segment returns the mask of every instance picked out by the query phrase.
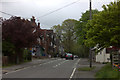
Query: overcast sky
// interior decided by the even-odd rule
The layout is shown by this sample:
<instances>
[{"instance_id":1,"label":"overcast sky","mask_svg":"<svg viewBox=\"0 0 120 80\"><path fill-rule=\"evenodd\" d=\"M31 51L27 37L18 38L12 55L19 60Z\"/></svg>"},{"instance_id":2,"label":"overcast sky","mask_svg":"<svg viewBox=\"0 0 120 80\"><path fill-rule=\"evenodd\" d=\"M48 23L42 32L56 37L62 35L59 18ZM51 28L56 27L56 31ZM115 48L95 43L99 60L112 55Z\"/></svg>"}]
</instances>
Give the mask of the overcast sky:
<instances>
[{"instance_id":1,"label":"overcast sky","mask_svg":"<svg viewBox=\"0 0 120 80\"><path fill-rule=\"evenodd\" d=\"M47 29L51 29L49 28L55 25L60 24L65 20L68 19L74 19L79 20L82 14L83 13L87 10L89 9L89 0L0 0L0 11L2 11L16 16L20 16L24 18L32 18L30 17L35 16L38 22L39 21L41 24L41 28ZM113 2L114 0L92 0L92 9L98 9L100 12L102 9L102 5L105 4L105 5L110 3L111 1ZM2 14L2 15L4 18L8 18L11 16ZM54 11L56 12L52 12L54 13L48 15L51 11ZM68 5L70 6L65 7L63 7L67 5ZM61 10L56 11L57 9L59 9ZM46 16L42 16L46 14L47 14ZM69 5L70 3L71 5ZM59 8L63 8L61 9ZM71 4L72 3L74 4Z\"/></svg>"}]
</instances>

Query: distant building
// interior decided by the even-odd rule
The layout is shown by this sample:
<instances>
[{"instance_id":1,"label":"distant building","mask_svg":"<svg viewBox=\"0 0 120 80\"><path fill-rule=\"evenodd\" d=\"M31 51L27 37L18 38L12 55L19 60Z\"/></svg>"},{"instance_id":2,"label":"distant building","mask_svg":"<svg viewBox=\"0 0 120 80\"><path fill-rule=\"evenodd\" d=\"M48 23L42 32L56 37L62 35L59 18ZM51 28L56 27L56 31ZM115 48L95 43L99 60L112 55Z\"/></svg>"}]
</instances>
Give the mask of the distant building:
<instances>
[{"instance_id":1,"label":"distant building","mask_svg":"<svg viewBox=\"0 0 120 80\"><path fill-rule=\"evenodd\" d=\"M40 32L39 40L40 44L44 49L44 52L48 54L58 53L58 39L57 41L55 33L53 33L53 30L41 29Z\"/></svg>"},{"instance_id":2,"label":"distant building","mask_svg":"<svg viewBox=\"0 0 120 80\"><path fill-rule=\"evenodd\" d=\"M39 57L42 56L48 56L48 54L52 55L56 53L59 53L59 41L56 37L56 34L52 31L54 30L42 29L40 27L40 23L37 24L39 25L36 25L35 20L35 19L33 16L31 20L32 21L33 29L33 33L37 35L38 36L37 40L38 44L34 46L36 49L35 55Z\"/></svg>"}]
</instances>

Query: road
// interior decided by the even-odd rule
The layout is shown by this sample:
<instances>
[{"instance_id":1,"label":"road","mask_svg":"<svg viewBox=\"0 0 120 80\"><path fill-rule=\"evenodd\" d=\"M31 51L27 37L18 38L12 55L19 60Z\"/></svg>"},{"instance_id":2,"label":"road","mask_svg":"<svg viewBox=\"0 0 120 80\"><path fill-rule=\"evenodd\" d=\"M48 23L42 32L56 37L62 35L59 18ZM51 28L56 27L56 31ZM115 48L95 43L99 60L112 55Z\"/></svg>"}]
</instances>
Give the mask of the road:
<instances>
[{"instance_id":1,"label":"road","mask_svg":"<svg viewBox=\"0 0 120 80\"><path fill-rule=\"evenodd\" d=\"M47 61L47 62L40 64L35 65L31 67L29 67L15 71L11 72L7 74L3 74L2 77L5 78L70 78L68 79L72 78L76 69L76 67L80 59L68 60L62 59L58 58L60 59L50 60Z\"/></svg>"}]
</instances>

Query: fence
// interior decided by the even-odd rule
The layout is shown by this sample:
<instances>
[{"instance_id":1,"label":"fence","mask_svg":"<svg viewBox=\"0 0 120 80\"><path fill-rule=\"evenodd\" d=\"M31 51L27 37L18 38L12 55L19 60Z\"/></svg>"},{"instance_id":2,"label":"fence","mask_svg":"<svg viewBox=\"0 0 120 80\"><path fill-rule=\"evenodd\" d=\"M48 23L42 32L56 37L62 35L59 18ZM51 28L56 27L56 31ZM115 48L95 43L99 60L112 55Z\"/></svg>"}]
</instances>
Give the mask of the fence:
<instances>
[{"instance_id":1,"label":"fence","mask_svg":"<svg viewBox=\"0 0 120 80\"><path fill-rule=\"evenodd\" d=\"M2 56L2 65L7 65L8 63L8 56Z\"/></svg>"}]
</instances>

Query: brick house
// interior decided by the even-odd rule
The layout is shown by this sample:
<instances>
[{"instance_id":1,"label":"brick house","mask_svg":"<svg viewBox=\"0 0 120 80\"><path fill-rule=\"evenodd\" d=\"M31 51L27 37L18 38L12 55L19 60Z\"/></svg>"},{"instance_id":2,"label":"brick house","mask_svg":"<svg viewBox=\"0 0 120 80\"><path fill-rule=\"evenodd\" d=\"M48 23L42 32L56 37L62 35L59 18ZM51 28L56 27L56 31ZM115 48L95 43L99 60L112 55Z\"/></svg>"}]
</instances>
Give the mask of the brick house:
<instances>
[{"instance_id":1,"label":"brick house","mask_svg":"<svg viewBox=\"0 0 120 80\"><path fill-rule=\"evenodd\" d=\"M38 26L35 22L35 18L33 16L31 20L32 21L33 29L33 33L37 35L38 35L38 40L37 38L38 43L39 44L35 45L37 52L36 50L36 55L39 56L47 56L49 54L53 56L55 53L59 53L59 40L56 39L56 34L52 31L54 30L41 29L40 27L40 23L38 23Z\"/></svg>"},{"instance_id":2,"label":"brick house","mask_svg":"<svg viewBox=\"0 0 120 80\"><path fill-rule=\"evenodd\" d=\"M53 33L53 30L41 29L40 30L40 35L38 41L39 39L40 44L43 48L45 53L53 55L54 53L58 53L58 40L56 39L56 35L57 34Z\"/></svg>"}]
</instances>

